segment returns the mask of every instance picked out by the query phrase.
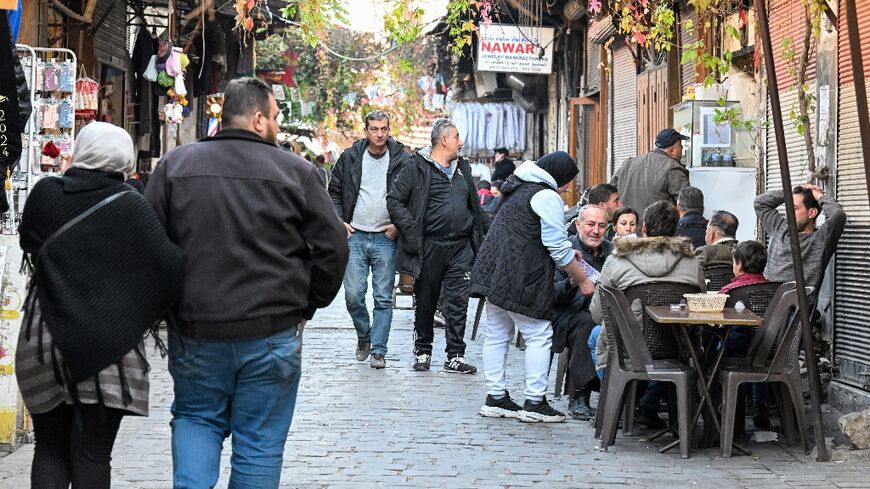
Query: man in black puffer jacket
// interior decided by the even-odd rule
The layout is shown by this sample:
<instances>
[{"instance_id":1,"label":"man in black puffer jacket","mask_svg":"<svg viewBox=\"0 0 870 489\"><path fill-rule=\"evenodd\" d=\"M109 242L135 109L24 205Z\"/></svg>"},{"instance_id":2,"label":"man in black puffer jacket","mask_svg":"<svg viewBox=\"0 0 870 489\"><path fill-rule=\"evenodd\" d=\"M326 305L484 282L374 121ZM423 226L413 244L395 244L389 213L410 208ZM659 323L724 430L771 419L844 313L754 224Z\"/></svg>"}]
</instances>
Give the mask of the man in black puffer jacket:
<instances>
[{"instance_id":1,"label":"man in black puffer jacket","mask_svg":"<svg viewBox=\"0 0 870 489\"><path fill-rule=\"evenodd\" d=\"M554 152L543 157L536 163L528 162L521 165L502 187L504 200L475 262L471 279L473 296L486 298L487 316L483 355L487 395L479 414L486 417L513 417L525 422L563 422L566 416L548 405L545 395L547 386L553 331L551 325L555 293L554 276L556 267L562 268L585 295L593 295L594 286L579 265L563 225L563 203L559 195L571 185L578 172L576 162L565 152ZM515 324L526 341L525 361L526 371L525 403L522 408L512 401L507 391L505 370L508 346L512 339Z\"/></svg>"},{"instance_id":2,"label":"man in black puffer jacket","mask_svg":"<svg viewBox=\"0 0 870 489\"><path fill-rule=\"evenodd\" d=\"M415 277L414 290L416 301L414 345L415 371L429 371L431 361L434 314L443 285L447 361L443 365L447 372L474 374L478 369L464 360L465 346L464 338L469 294L469 274L488 221L481 209L468 162L458 156L462 143L455 124L448 119L438 119L432 129L432 146L417 151L399 175L387 197L387 206L392 221L400 230L396 262L397 270Z\"/></svg>"}]
</instances>

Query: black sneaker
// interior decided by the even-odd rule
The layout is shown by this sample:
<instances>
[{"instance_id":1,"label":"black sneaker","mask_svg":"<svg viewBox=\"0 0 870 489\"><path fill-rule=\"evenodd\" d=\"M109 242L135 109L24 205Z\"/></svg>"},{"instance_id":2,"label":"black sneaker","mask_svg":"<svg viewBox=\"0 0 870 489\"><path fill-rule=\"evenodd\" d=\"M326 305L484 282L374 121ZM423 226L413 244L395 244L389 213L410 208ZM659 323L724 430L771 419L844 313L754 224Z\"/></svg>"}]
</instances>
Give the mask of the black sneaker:
<instances>
[{"instance_id":1,"label":"black sneaker","mask_svg":"<svg viewBox=\"0 0 870 489\"><path fill-rule=\"evenodd\" d=\"M376 369L381 369L385 368L386 364L385 362L384 355L376 353L371 355L371 360L370 367Z\"/></svg>"},{"instance_id":2,"label":"black sneaker","mask_svg":"<svg viewBox=\"0 0 870 489\"><path fill-rule=\"evenodd\" d=\"M427 354L418 354L415 358L415 362L412 368L416 371L429 371L430 369L431 355Z\"/></svg>"},{"instance_id":3,"label":"black sneaker","mask_svg":"<svg viewBox=\"0 0 870 489\"><path fill-rule=\"evenodd\" d=\"M371 349L371 345L370 341L359 339L355 354L358 361L365 361L369 356Z\"/></svg>"},{"instance_id":4,"label":"black sneaker","mask_svg":"<svg viewBox=\"0 0 870 489\"><path fill-rule=\"evenodd\" d=\"M478 371L476 367L466 362L463 356L457 356L445 362L444 367L445 371L452 373L470 374L474 374Z\"/></svg>"},{"instance_id":5,"label":"black sneaker","mask_svg":"<svg viewBox=\"0 0 870 489\"><path fill-rule=\"evenodd\" d=\"M500 399L496 399L491 395L487 395L484 405L479 409L478 414L483 417L502 418L518 418L522 408L511 399L507 391L504 394Z\"/></svg>"},{"instance_id":6,"label":"black sneaker","mask_svg":"<svg viewBox=\"0 0 870 489\"><path fill-rule=\"evenodd\" d=\"M565 421L566 417L563 413L551 407L548 403L545 396L540 402L536 403L527 399L524 404L523 409L518 415L518 419L523 422L532 423L542 422L547 423L560 423Z\"/></svg>"}]
</instances>

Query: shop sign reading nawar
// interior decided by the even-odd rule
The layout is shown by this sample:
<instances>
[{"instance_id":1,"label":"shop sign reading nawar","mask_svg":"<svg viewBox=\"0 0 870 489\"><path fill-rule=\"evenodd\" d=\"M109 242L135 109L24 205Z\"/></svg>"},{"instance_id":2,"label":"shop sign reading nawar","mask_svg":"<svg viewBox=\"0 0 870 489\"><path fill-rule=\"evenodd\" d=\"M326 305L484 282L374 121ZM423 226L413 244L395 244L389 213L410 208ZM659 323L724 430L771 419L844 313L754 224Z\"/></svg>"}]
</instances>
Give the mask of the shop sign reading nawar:
<instances>
[{"instance_id":1,"label":"shop sign reading nawar","mask_svg":"<svg viewBox=\"0 0 870 489\"><path fill-rule=\"evenodd\" d=\"M554 29L547 27L519 26L493 23L488 25L479 25L479 39L477 51L477 71L539 74L552 74L553 45Z\"/></svg>"}]
</instances>

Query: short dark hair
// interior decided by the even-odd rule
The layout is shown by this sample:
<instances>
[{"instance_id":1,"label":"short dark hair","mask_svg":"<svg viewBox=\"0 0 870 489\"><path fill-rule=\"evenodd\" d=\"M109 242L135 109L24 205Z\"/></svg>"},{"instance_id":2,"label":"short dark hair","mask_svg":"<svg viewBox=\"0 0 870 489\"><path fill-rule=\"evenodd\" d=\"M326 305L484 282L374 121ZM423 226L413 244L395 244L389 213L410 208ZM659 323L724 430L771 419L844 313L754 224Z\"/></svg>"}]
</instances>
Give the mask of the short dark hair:
<instances>
[{"instance_id":1,"label":"short dark hair","mask_svg":"<svg viewBox=\"0 0 870 489\"><path fill-rule=\"evenodd\" d=\"M369 122L373 120L381 121L386 120L389 126L390 119L389 116L386 112L379 110L374 110L367 113L364 118L364 127L367 128L369 127Z\"/></svg>"},{"instance_id":2,"label":"short dark hair","mask_svg":"<svg viewBox=\"0 0 870 489\"><path fill-rule=\"evenodd\" d=\"M493 180L495 181L491 182L491 188L494 188L500 190L504 182L503 180Z\"/></svg>"},{"instance_id":3,"label":"short dark hair","mask_svg":"<svg viewBox=\"0 0 870 489\"><path fill-rule=\"evenodd\" d=\"M633 208L627 207L622 207L615 212L612 221L615 224L619 219L622 215L631 214L635 215L636 221L640 220L637 212Z\"/></svg>"},{"instance_id":4,"label":"short dark hair","mask_svg":"<svg viewBox=\"0 0 870 489\"><path fill-rule=\"evenodd\" d=\"M608 183L604 183L593 186L589 191L587 197L589 205L596 205L608 202L613 194L619 193L617 187Z\"/></svg>"},{"instance_id":5,"label":"short dark hair","mask_svg":"<svg viewBox=\"0 0 870 489\"><path fill-rule=\"evenodd\" d=\"M478 190L483 189L491 190L491 185L489 181L484 180L480 180L477 184L477 188Z\"/></svg>"},{"instance_id":6,"label":"short dark hair","mask_svg":"<svg viewBox=\"0 0 870 489\"><path fill-rule=\"evenodd\" d=\"M315 158L315 163L321 165L325 163L325 157L322 155L317 155Z\"/></svg>"},{"instance_id":7,"label":"short dark hair","mask_svg":"<svg viewBox=\"0 0 870 489\"><path fill-rule=\"evenodd\" d=\"M729 237L735 237L739 224L738 218L733 214L727 211L719 210L710 217L709 225L724 236Z\"/></svg>"},{"instance_id":8,"label":"short dark hair","mask_svg":"<svg viewBox=\"0 0 870 489\"><path fill-rule=\"evenodd\" d=\"M757 241L752 240L748 240L738 243L733 249L732 254L735 262L741 264L744 272L749 273L762 274L767 264L767 253L764 245Z\"/></svg>"},{"instance_id":9,"label":"short dark hair","mask_svg":"<svg viewBox=\"0 0 870 489\"><path fill-rule=\"evenodd\" d=\"M821 211L821 206L818 200L816 199L811 190L798 186L793 189L793 193L796 195L802 195L805 208L808 210L813 208L817 210L817 218Z\"/></svg>"},{"instance_id":10,"label":"short dark hair","mask_svg":"<svg viewBox=\"0 0 870 489\"><path fill-rule=\"evenodd\" d=\"M504 157L508 157L509 156L509 152L506 148L502 147L494 150L495 153L497 154L501 153Z\"/></svg>"},{"instance_id":11,"label":"short dark hair","mask_svg":"<svg viewBox=\"0 0 870 489\"><path fill-rule=\"evenodd\" d=\"M674 204L666 200L659 200L647 207L644 212L643 218L643 222L646 227L646 237L674 236L679 219L679 215Z\"/></svg>"},{"instance_id":12,"label":"short dark hair","mask_svg":"<svg viewBox=\"0 0 870 489\"><path fill-rule=\"evenodd\" d=\"M232 127L239 124L239 120L253 116L258 111L269 117L270 113L270 98L274 97L272 90L266 83L257 78L245 77L231 80L227 84L224 94L224 100L222 110L222 121L224 127Z\"/></svg>"},{"instance_id":13,"label":"short dark hair","mask_svg":"<svg viewBox=\"0 0 870 489\"><path fill-rule=\"evenodd\" d=\"M702 191L696 187L688 186L680 191L677 198L677 202L685 212L703 212L704 204L704 196Z\"/></svg>"}]
</instances>

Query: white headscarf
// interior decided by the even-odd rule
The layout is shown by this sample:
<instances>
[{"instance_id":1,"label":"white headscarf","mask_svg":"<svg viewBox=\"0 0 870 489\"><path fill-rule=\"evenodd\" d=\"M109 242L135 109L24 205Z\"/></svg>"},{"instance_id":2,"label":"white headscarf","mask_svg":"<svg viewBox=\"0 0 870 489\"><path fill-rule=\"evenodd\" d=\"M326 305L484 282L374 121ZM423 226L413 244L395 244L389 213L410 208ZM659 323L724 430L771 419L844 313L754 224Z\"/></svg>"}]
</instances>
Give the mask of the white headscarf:
<instances>
[{"instance_id":1,"label":"white headscarf","mask_svg":"<svg viewBox=\"0 0 870 489\"><path fill-rule=\"evenodd\" d=\"M134 165L134 147L131 137L124 129L109 123L95 121L84 126L77 136L71 166L77 168L107 172L131 173Z\"/></svg>"}]
</instances>

